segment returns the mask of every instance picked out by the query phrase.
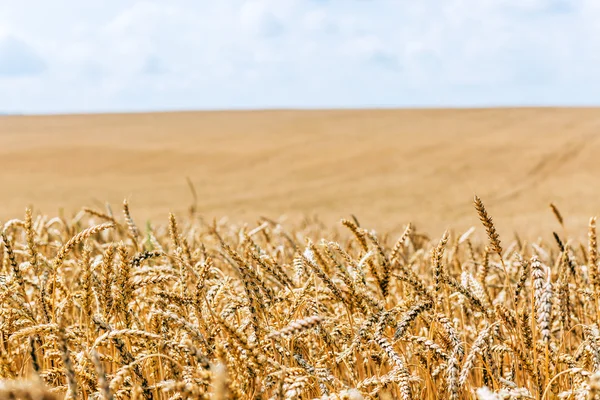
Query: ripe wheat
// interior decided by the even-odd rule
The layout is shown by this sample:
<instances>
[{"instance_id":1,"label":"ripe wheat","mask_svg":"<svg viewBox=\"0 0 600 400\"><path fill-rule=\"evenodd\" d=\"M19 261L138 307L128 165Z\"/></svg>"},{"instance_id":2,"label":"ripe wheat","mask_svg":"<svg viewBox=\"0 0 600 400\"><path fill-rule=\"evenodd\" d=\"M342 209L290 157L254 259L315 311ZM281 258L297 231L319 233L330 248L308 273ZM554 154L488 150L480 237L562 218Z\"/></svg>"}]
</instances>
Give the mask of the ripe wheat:
<instances>
[{"instance_id":1,"label":"ripe wheat","mask_svg":"<svg viewBox=\"0 0 600 400\"><path fill-rule=\"evenodd\" d=\"M587 244L579 246L570 238L556 236L556 242L500 243L500 235L481 199L476 196L474 216L480 216L487 238L475 235L473 228L465 232L443 232L438 239L429 239L408 222L401 232L383 235L362 227L355 216L328 230L311 221L288 228L266 218L253 227L215 221L208 225L193 212L180 220L170 214L168 225L139 229L128 203L124 202L122 220L108 212L84 208L74 219L50 218L26 210L23 220L11 219L0 228L0 398L68 399L411 399L600 398L600 289L595 218L590 219ZM550 208L562 226L565 222L554 204Z\"/></svg>"}]
</instances>

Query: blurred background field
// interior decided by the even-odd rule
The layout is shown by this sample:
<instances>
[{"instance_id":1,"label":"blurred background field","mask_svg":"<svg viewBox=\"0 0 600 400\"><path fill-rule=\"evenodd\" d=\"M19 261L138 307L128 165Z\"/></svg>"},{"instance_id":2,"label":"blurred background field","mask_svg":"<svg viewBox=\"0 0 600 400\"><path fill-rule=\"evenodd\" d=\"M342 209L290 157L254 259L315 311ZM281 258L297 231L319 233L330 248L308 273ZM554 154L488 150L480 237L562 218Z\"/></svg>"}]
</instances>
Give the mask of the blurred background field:
<instances>
[{"instance_id":1,"label":"blurred background field","mask_svg":"<svg viewBox=\"0 0 600 400\"><path fill-rule=\"evenodd\" d=\"M536 235L558 227L547 205L553 201L564 215L568 229L584 234L589 217L598 214L600 163L599 159L600 109L560 108L485 109L266 111L242 111L35 116L0 116L0 149L1 221L22 216L26 206L32 205L35 211L53 215L62 207L69 216L85 206L100 208L107 201L118 211L123 198L129 199L135 219L165 222L170 211L182 214L193 201L186 177L190 179L198 193L197 207L201 215L252 221L261 216L277 218L284 214L293 219L316 214L327 224L354 213L368 228L396 229L411 221L421 230L438 236L446 228L465 229L479 223L471 202L475 193L482 198L502 234Z\"/></svg>"}]
</instances>

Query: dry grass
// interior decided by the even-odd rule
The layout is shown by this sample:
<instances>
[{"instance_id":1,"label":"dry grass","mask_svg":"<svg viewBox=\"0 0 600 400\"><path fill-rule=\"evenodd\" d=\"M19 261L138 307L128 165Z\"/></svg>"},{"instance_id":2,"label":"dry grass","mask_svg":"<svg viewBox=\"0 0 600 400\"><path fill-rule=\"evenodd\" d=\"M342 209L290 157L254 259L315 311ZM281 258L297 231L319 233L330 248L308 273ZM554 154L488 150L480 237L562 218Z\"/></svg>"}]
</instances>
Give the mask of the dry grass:
<instances>
[{"instance_id":1,"label":"dry grass","mask_svg":"<svg viewBox=\"0 0 600 400\"><path fill-rule=\"evenodd\" d=\"M548 204L554 201L564 214L566 227L578 233L586 227L588 217L598 213L596 180L600 173L598 132L600 128L600 109L503 109L495 110L408 110L224 112L78 116L0 117L0 186L2 190L1 220L21 214L26 205L35 205L37 211L54 216L62 206L70 216L83 205L104 208L104 200L116 205L126 198L136 205L137 220L163 221L170 211L183 212L191 200L185 177L189 176L198 190L197 209L207 216L228 216L235 221L254 221L261 216L276 218L286 213L296 223L301 215L317 213L329 226L352 213L360 215L363 223L380 230L399 229L409 219L426 232L442 232L448 227L467 230L473 223L470 199L477 192L493 210L499 234L510 235L515 228L523 235L550 231L553 222L548 219Z\"/></svg>"},{"instance_id":2,"label":"dry grass","mask_svg":"<svg viewBox=\"0 0 600 400\"><path fill-rule=\"evenodd\" d=\"M483 220L482 230L448 231L439 238L429 237L408 223L401 230L377 233L351 218L331 227L309 219L293 227L263 218L257 225L236 225L226 220L207 222L193 212L179 219L171 214L168 224L157 226L135 224L135 207L125 203L122 217L103 210L83 210L71 219L46 217L27 211L22 219L11 219L2 226L0 297L0 389L1 398L156 399L313 399L459 399L550 398L595 399L600 387L600 317L596 219L590 219L587 243L577 243L559 229L554 242L527 242L499 236L483 200L475 198L472 216Z\"/></svg>"}]
</instances>

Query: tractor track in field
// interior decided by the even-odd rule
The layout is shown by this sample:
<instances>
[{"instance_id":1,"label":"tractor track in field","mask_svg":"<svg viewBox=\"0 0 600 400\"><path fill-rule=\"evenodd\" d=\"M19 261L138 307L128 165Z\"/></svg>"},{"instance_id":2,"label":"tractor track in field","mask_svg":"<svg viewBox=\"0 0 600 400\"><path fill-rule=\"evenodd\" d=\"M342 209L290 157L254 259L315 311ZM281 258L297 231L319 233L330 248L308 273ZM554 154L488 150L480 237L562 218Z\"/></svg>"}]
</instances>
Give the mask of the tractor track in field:
<instances>
[{"instance_id":1,"label":"tractor track in field","mask_svg":"<svg viewBox=\"0 0 600 400\"><path fill-rule=\"evenodd\" d=\"M499 204L519 198L529 190L536 188L550 177L558 170L567 165L578 157L583 150L595 140L595 135L591 132L580 136L574 140L545 155L530 169L525 174L523 179L511 186L511 189L503 193L493 194L490 197L490 201Z\"/></svg>"},{"instance_id":2,"label":"tractor track in field","mask_svg":"<svg viewBox=\"0 0 600 400\"><path fill-rule=\"evenodd\" d=\"M542 156L533 167L524 172L522 179L510 185L510 189L506 191L494 192L487 194L484 200L487 203L496 206L512 201L521 197L531 190L542 184L558 170L567 165L578 157L585 148L595 141L597 136L593 131L579 136L573 140L561 145L559 148ZM463 217L473 211L471 205L465 207L464 211L456 213L456 217Z\"/></svg>"}]
</instances>

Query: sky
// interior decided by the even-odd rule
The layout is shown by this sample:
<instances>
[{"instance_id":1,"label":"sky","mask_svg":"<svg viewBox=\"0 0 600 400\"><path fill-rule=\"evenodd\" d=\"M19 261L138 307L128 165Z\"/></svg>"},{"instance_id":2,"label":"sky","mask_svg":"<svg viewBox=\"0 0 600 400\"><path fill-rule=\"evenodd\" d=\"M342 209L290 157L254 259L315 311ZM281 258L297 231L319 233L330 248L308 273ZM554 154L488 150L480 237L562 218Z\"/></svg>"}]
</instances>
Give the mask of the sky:
<instances>
[{"instance_id":1,"label":"sky","mask_svg":"<svg viewBox=\"0 0 600 400\"><path fill-rule=\"evenodd\" d=\"M600 0L192 0L153 1L113 0L93 1L69 0L0 0L0 113L51 113L206 109L411 107L564 106L600 105Z\"/></svg>"}]
</instances>

